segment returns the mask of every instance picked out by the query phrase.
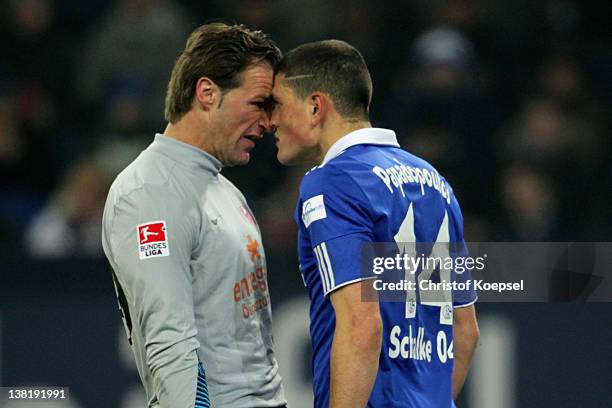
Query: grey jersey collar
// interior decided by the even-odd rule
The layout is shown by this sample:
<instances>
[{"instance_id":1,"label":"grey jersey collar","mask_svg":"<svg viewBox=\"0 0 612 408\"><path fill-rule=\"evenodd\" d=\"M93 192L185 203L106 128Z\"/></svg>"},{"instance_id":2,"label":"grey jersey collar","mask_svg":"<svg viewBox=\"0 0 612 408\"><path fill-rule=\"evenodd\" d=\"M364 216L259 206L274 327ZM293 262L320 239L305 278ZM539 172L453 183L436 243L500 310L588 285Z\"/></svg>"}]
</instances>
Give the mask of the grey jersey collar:
<instances>
[{"instance_id":1,"label":"grey jersey collar","mask_svg":"<svg viewBox=\"0 0 612 408\"><path fill-rule=\"evenodd\" d=\"M211 173L216 176L220 172L223 167L223 163L210 154L196 147L165 135L156 133L154 141L149 148L159 152L176 161L188 167L196 169L202 169Z\"/></svg>"}]
</instances>

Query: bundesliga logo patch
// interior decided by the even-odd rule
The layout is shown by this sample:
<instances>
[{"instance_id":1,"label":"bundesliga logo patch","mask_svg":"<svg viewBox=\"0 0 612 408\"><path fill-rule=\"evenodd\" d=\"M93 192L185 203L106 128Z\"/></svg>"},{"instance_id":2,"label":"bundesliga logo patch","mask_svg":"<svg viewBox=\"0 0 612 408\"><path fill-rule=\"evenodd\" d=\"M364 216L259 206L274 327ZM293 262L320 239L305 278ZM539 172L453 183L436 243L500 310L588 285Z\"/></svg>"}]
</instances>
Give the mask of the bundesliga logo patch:
<instances>
[{"instance_id":1,"label":"bundesliga logo patch","mask_svg":"<svg viewBox=\"0 0 612 408\"><path fill-rule=\"evenodd\" d=\"M169 248L166 233L166 224L164 220L142 224L137 227L139 244L139 256L141 260L153 257L169 256Z\"/></svg>"}]
</instances>

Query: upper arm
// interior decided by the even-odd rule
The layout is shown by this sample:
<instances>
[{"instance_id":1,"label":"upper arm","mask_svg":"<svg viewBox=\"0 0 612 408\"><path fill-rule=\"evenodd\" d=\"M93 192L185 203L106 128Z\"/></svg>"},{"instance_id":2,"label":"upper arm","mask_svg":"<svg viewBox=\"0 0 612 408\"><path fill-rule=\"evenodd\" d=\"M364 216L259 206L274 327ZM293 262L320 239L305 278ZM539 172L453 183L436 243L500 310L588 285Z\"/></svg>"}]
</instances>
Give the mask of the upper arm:
<instances>
[{"instance_id":1,"label":"upper arm","mask_svg":"<svg viewBox=\"0 0 612 408\"><path fill-rule=\"evenodd\" d=\"M474 303L470 305L463 307L458 307L454 308L453 317L453 325L457 334L462 333L460 334L470 333L477 337L479 333Z\"/></svg>"},{"instance_id":2,"label":"upper arm","mask_svg":"<svg viewBox=\"0 0 612 408\"><path fill-rule=\"evenodd\" d=\"M337 324L345 324L354 327L374 327L380 325L381 319L377 292L373 289L372 280L363 280L342 287L330 293L330 300L335 312Z\"/></svg>"},{"instance_id":3,"label":"upper arm","mask_svg":"<svg viewBox=\"0 0 612 408\"><path fill-rule=\"evenodd\" d=\"M195 325L190 266L191 251L194 246L195 227L185 203L169 190L160 186L145 186L123 198L114 206L112 215L109 220L105 220L104 235L109 247L108 255L118 280L127 298L130 315L137 323L144 337L148 360L152 370L162 363L153 357L171 345L191 337L195 336ZM148 234L149 239L145 240L138 226L163 220L166 229L164 241L152 242L161 235ZM154 253L156 245L163 245L167 247L164 251ZM150 229L149 232L160 233L158 229Z\"/></svg>"},{"instance_id":4,"label":"upper arm","mask_svg":"<svg viewBox=\"0 0 612 408\"><path fill-rule=\"evenodd\" d=\"M372 220L372 210L367 198L356 182L347 173L330 167L316 170L322 173L310 175L301 193L301 201L298 208L297 219L302 225L308 237L319 272L325 295L368 277L360 267L362 244L372 242L374 237L374 226Z\"/></svg>"}]
</instances>

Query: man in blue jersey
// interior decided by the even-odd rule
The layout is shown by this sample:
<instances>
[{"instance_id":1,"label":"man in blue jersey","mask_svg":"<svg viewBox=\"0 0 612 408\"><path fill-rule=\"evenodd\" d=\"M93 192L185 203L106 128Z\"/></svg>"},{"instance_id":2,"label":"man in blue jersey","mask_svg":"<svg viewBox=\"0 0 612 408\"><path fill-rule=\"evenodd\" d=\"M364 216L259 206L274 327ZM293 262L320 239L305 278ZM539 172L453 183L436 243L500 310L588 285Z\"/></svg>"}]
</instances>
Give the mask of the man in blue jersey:
<instances>
[{"instance_id":1,"label":"man in blue jersey","mask_svg":"<svg viewBox=\"0 0 612 408\"><path fill-rule=\"evenodd\" d=\"M450 302L416 302L416 295L406 292L403 302L378 301L370 277L361 273L360 260L362 245L375 242L463 242L463 223L460 210L451 188L431 165L401 149L392 130L372 128L369 119L369 108L372 92L371 78L362 56L355 48L342 41L331 40L305 44L287 53L275 71L271 125L275 130L279 161L286 165L311 162L317 165L303 177L295 215L298 226L298 246L300 269L311 300L311 334L313 350L314 407L406 407L431 408L450 407L462 388L478 337L474 306L475 292L453 293Z\"/></svg>"}]
</instances>

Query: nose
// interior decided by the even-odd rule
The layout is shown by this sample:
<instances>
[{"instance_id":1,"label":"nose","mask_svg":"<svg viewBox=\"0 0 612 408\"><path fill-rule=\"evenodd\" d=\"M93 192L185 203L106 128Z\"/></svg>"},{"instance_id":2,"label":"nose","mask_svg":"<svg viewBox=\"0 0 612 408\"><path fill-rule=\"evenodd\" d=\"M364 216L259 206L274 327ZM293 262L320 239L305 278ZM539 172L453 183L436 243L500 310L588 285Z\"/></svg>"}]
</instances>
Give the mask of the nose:
<instances>
[{"instance_id":1,"label":"nose","mask_svg":"<svg viewBox=\"0 0 612 408\"><path fill-rule=\"evenodd\" d=\"M259 122L259 126L266 132L271 132L271 119L269 114L265 112L261 115Z\"/></svg>"},{"instance_id":2,"label":"nose","mask_svg":"<svg viewBox=\"0 0 612 408\"><path fill-rule=\"evenodd\" d=\"M272 133L272 134L276 133L276 131L278 127L278 121L276 115L273 110L273 112L269 115L269 127L268 132Z\"/></svg>"},{"instance_id":3,"label":"nose","mask_svg":"<svg viewBox=\"0 0 612 408\"><path fill-rule=\"evenodd\" d=\"M271 135L275 135L277 130L277 125L271 122L270 125L270 129L268 131Z\"/></svg>"}]
</instances>

